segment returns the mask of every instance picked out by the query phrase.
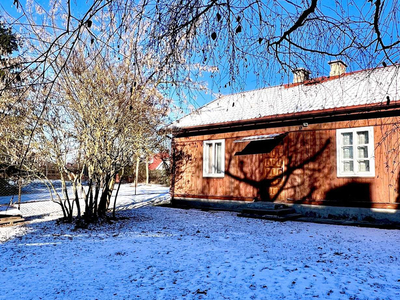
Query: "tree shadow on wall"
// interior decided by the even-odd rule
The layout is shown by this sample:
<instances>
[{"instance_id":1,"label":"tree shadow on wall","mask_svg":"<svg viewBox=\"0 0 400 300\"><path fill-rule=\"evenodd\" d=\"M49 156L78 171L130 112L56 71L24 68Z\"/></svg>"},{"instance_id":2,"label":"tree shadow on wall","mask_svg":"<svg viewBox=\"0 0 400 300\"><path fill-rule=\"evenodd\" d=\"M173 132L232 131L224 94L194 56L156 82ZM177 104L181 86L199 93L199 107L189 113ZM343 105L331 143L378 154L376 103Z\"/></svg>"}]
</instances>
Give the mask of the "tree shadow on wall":
<instances>
[{"instance_id":1,"label":"tree shadow on wall","mask_svg":"<svg viewBox=\"0 0 400 300\"><path fill-rule=\"evenodd\" d=\"M184 149L180 149L179 147L174 147L172 152L171 179L171 196L173 197L175 193L175 189L178 188L179 190L179 185L181 184L185 184L184 179L185 181L185 176L184 176L187 171L188 165L190 169L190 167L193 163L192 155L191 155L184 151Z\"/></svg>"},{"instance_id":2,"label":"tree shadow on wall","mask_svg":"<svg viewBox=\"0 0 400 300\"><path fill-rule=\"evenodd\" d=\"M338 187L332 189L327 192L325 196L324 202L329 202L329 205L351 207L365 206L369 206L372 201L371 196L371 183L353 181Z\"/></svg>"},{"instance_id":3,"label":"tree shadow on wall","mask_svg":"<svg viewBox=\"0 0 400 300\"><path fill-rule=\"evenodd\" d=\"M224 174L236 180L247 184L253 187L257 191L256 200L261 201L273 202L277 200L282 192L287 187L289 180L296 171L308 168L309 173L319 174L324 167L324 163L316 164L317 161L320 160L324 153L331 143L330 137L316 152L306 158L301 160L296 156L299 148L296 142L291 142L289 147L293 149L287 149L287 153L294 153L286 158L284 150L277 158L281 160L286 160L286 167L278 174L274 174L273 170L278 168L273 166L269 167L261 164L257 168L264 168L266 172L261 178L256 179L251 169L246 168L245 163L241 160L236 167L235 165L232 169L233 159L231 156ZM313 193L316 188L314 182L308 182L308 193L303 197L308 197ZM290 188L296 188L303 184L302 181L296 183L291 183ZM275 189L274 193L270 193L272 189ZM235 173L228 170L233 169ZM265 158L268 159L268 154Z\"/></svg>"}]
</instances>

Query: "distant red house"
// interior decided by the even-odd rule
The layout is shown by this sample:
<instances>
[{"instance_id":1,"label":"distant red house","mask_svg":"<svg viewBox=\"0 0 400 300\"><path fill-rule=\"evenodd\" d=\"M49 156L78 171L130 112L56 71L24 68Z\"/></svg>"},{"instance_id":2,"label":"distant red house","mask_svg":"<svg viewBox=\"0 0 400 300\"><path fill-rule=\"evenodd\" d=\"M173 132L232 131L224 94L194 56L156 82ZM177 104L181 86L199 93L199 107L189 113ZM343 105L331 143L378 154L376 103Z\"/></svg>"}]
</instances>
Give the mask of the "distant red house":
<instances>
[{"instance_id":1,"label":"distant red house","mask_svg":"<svg viewBox=\"0 0 400 300\"><path fill-rule=\"evenodd\" d=\"M160 153L152 156L149 161L149 170L165 170L169 163L169 157L168 153Z\"/></svg>"}]
</instances>

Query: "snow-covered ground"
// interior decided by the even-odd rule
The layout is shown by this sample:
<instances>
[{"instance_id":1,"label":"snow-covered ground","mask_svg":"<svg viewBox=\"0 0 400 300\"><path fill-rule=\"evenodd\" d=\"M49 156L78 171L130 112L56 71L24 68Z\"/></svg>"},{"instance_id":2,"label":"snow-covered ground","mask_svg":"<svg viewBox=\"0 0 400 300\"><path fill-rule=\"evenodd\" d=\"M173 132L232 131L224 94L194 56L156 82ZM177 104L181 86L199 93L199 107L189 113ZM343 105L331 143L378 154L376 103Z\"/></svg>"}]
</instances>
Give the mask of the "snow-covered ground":
<instances>
[{"instance_id":1,"label":"snow-covered ground","mask_svg":"<svg viewBox=\"0 0 400 300\"><path fill-rule=\"evenodd\" d=\"M51 196L49 191L45 185L39 182L34 182L25 188L25 193L21 197L21 201L20 210L15 209L18 207L17 202L18 196L14 196L13 201L14 205L10 207L8 205L12 196L4 196L0 197L0 213L10 215L21 215L24 217L30 217L40 215L46 215L50 213L54 213L61 212L59 204L51 200ZM117 205L120 209L131 208L132 204L136 204L135 207L140 207L142 203L156 199L164 199L168 196L169 188L161 185L139 185L135 194L135 187L130 184L122 184L117 197ZM63 197L61 191L61 182L55 181L53 183L57 189L58 193ZM115 194L116 196L117 185L115 185L111 200L114 205ZM72 194L72 186L68 186L68 190L70 197ZM57 201L56 195L53 194L54 199ZM82 209L84 205L83 201L81 201Z\"/></svg>"},{"instance_id":2,"label":"snow-covered ground","mask_svg":"<svg viewBox=\"0 0 400 300\"><path fill-rule=\"evenodd\" d=\"M22 226L0 227L0 299L400 299L400 231L295 222L283 223L265 220L238 218L235 213L177 209L165 207L140 207L142 208L119 211L119 216L126 217L117 222L75 231L70 224L55 225L57 214L52 214ZM154 192L149 187L137 190L142 202L164 194L165 188L155 187ZM133 195L133 189L126 186L123 191L123 200L126 205L138 201Z\"/></svg>"},{"instance_id":3,"label":"snow-covered ground","mask_svg":"<svg viewBox=\"0 0 400 300\"><path fill-rule=\"evenodd\" d=\"M51 199L50 193L48 187L43 183L39 181L33 181L27 185L22 188L21 202L43 201ZM151 185L147 186L139 184L141 194L142 193L159 193L160 191L164 192L168 189L161 186L155 185ZM18 195L11 195L9 196L0 196L0 205L9 204L11 199L13 203L17 203L18 199ZM119 195L123 196L126 194L125 190L127 186L131 187L128 191L128 195L132 194L132 186L129 184L122 184L120 190ZM59 194L62 195L61 180L53 180L52 183ZM68 193L72 196L72 185L68 184ZM53 192L53 197L57 197L56 196ZM117 188L117 183L114 187ZM122 197L119 198L122 199Z\"/></svg>"},{"instance_id":4,"label":"snow-covered ground","mask_svg":"<svg viewBox=\"0 0 400 300\"><path fill-rule=\"evenodd\" d=\"M46 200L50 200L51 196L50 195L49 189L43 182L39 181L34 181L22 187L21 202L42 201ZM18 195L0 196L0 205L9 204L11 199L12 203L17 203L18 199ZM61 181L59 180L55 180L51 182L54 186L54 187L59 194L62 194ZM68 191L72 194L72 187L69 183L68 187Z\"/></svg>"}]
</instances>

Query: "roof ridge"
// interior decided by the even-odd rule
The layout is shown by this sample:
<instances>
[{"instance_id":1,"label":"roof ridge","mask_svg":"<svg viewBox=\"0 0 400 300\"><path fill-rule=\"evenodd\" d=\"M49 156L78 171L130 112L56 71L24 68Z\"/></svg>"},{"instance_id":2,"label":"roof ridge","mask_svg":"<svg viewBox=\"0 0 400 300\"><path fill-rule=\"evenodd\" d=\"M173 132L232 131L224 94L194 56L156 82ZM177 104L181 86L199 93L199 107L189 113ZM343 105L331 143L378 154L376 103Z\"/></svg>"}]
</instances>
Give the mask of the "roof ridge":
<instances>
[{"instance_id":1,"label":"roof ridge","mask_svg":"<svg viewBox=\"0 0 400 300\"><path fill-rule=\"evenodd\" d=\"M392 64L394 65L386 66L382 66L365 69L358 70L350 72L345 73L340 75L330 76L322 76L309 79L303 82L293 83L283 84L284 88L290 88L302 85L306 85L319 84L329 81L336 80L341 78L355 75L361 73L375 72L376 71L382 69L399 68L400 64Z\"/></svg>"}]
</instances>

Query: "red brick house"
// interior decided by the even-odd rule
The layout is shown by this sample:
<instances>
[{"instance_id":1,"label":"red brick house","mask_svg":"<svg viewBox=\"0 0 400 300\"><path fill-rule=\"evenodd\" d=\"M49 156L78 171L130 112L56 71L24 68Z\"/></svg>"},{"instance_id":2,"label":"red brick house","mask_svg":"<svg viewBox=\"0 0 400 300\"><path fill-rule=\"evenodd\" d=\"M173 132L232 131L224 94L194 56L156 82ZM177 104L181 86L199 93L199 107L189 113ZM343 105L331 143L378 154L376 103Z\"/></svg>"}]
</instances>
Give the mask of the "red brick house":
<instances>
[{"instance_id":1,"label":"red brick house","mask_svg":"<svg viewBox=\"0 0 400 300\"><path fill-rule=\"evenodd\" d=\"M309 72L303 69L295 70L294 83L220 97L174 123L173 154L173 177L171 191L173 201L227 203L245 203L255 201L279 202L300 207L335 207L345 212L350 208L376 210L397 214L400 201L399 153L400 139L400 69L398 65L350 73L346 73L346 65L341 61L330 62L331 70L330 76L308 79Z\"/></svg>"}]
</instances>

